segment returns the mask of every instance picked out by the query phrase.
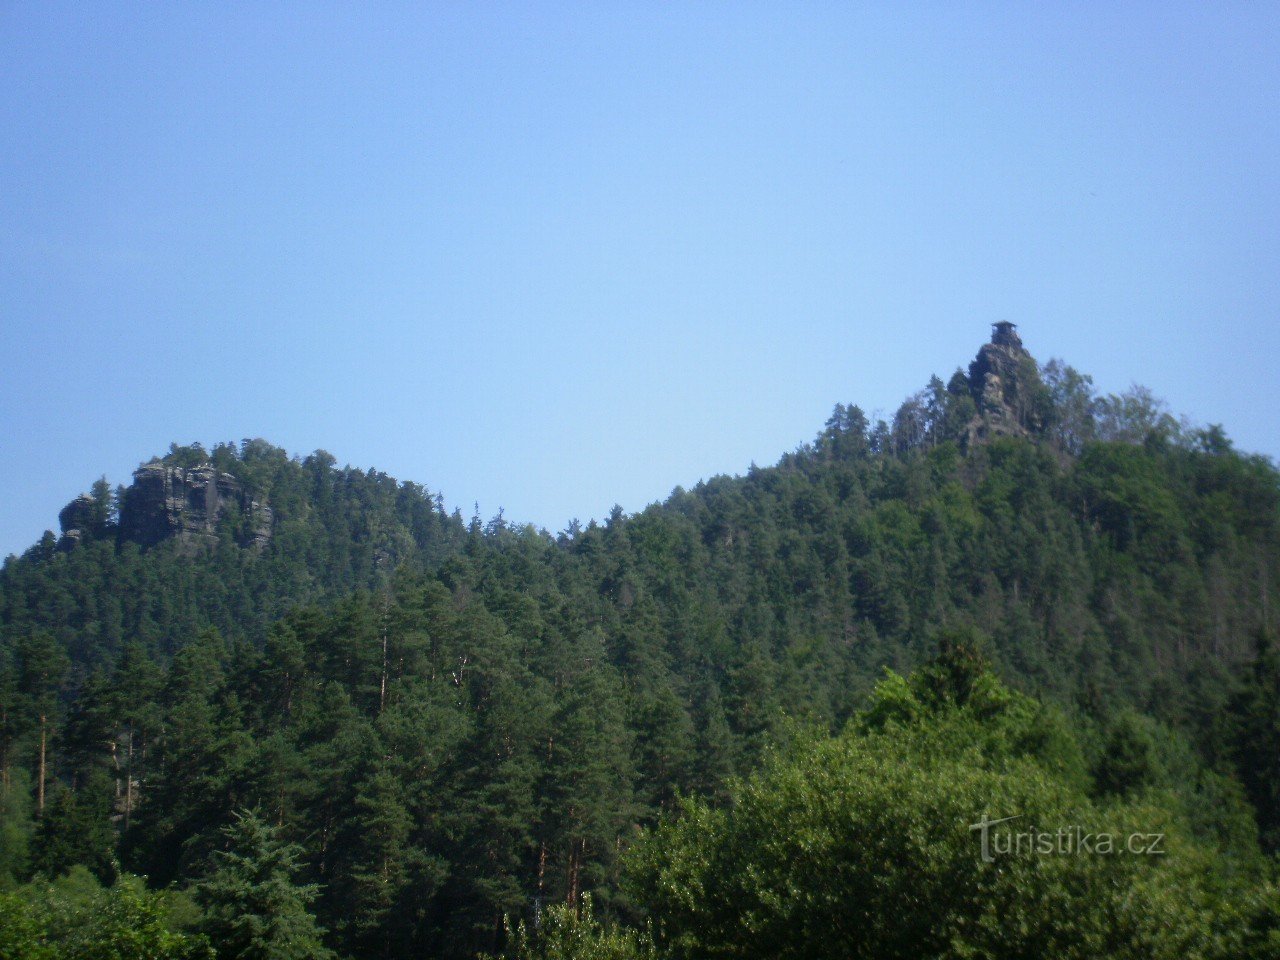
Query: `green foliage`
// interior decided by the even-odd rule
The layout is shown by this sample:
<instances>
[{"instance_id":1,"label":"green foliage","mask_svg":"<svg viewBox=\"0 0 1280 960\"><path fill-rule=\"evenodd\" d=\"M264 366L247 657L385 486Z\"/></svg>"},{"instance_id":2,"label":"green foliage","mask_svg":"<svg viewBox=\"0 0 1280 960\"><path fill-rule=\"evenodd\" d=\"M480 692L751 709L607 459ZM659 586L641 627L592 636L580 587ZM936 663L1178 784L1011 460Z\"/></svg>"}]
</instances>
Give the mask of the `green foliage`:
<instances>
[{"instance_id":1,"label":"green foliage","mask_svg":"<svg viewBox=\"0 0 1280 960\"><path fill-rule=\"evenodd\" d=\"M977 630L971 627L943 631L939 637L937 656L913 675L917 695L929 706L935 709L946 704L966 705L978 690L979 685L987 673L987 661L982 649L984 642Z\"/></svg>"},{"instance_id":2,"label":"green foliage","mask_svg":"<svg viewBox=\"0 0 1280 960\"><path fill-rule=\"evenodd\" d=\"M1260 630L1255 641L1255 658L1229 705L1229 757L1233 762L1245 791L1254 807L1264 849L1271 853L1280 852L1280 656L1270 635Z\"/></svg>"},{"instance_id":3,"label":"green foliage","mask_svg":"<svg viewBox=\"0 0 1280 960\"><path fill-rule=\"evenodd\" d=\"M1131 794L1154 784L1157 778L1156 744L1149 723L1131 711L1126 711L1116 718L1107 734L1103 753L1098 762L1094 774L1098 789L1103 793L1120 795Z\"/></svg>"},{"instance_id":4,"label":"green foliage","mask_svg":"<svg viewBox=\"0 0 1280 960\"><path fill-rule=\"evenodd\" d=\"M24 897L12 892L0 892L0 960L54 960L56 954L47 941L44 925Z\"/></svg>"},{"instance_id":5,"label":"green foliage","mask_svg":"<svg viewBox=\"0 0 1280 960\"><path fill-rule=\"evenodd\" d=\"M577 908L564 904L554 905L543 914L534 928L522 922L513 929L508 928L508 946L501 956L506 960L647 960L656 960L656 954L650 937L598 921L594 916L592 900L588 895ZM491 956L482 960L497 960Z\"/></svg>"},{"instance_id":6,"label":"green foliage","mask_svg":"<svg viewBox=\"0 0 1280 960\"><path fill-rule=\"evenodd\" d=\"M91 788L77 791L58 785L50 796L43 814L38 821L31 846L30 871L48 877L56 877L77 865L87 866L100 880L112 880L115 871L114 850L115 837L109 823L109 798L99 783L97 791Z\"/></svg>"},{"instance_id":7,"label":"green foliage","mask_svg":"<svg viewBox=\"0 0 1280 960\"><path fill-rule=\"evenodd\" d=\"M0 895L0 960L191 960L213 960L214 952L202 938L176 930L162 896L147 892L140 878L123 876L110 887L102 888L84 868L78 868L51 884L34 884Z\"/></svg>"},{"instance_id":8,"label":"green foliage","mask_svg":"<svg viewBox=\"0 0 1280 960\"><path fill-rule=\"evenodd\" d=\"M321 943L322 932L307 909L317 893L315 885L299 885L294 882L301 848L279 840L276 830L251 811L236 815L235 821L224 830L228 849L214 852L212 872L197 887L198 897L206 912L201 927L226 960L322 960L333 955Z\"/></svg>"},{"instance_id":9,"label":"green foliage","mask_svg":"<svg viewBox=\"0 0 1280 960\"><path fill-rule=\"evenodd\" d=\"M691 800L680 817L651 832L632 854L634 894L650 910L661 947L677 957L808 958L1028 957L1229 957L1249 936L1267 940L1269 919L1254 918L1242 929L1223 880L1215 880L1212 853L1189 840L1172 814L1155 806L1096 805L1023 735L1029 719L1026 700L983 678L966 704L920 699L912 690L932 688L918 676L906 681L892 677L881 686L876 708L839 738L798 741L735 789L732 804L722 810ZM1017 825L1055 836L1063 827L1119 837L1158 833L1167 839L1164 856L1072 852L1034 853L1031 839L1020 853L1009 834ZM1004 851L997 839L988 863L973 823L1016 816L1017 820L988 829L1006 832Z\"/></svg>"},{"instance_id":10,"label":"green foliage","mask_svg":"<svg viewBox=\"0 0 1280 960\"><path fill-rule=\"evenodd\" d=\"M28 855L31 836L34 830L33 803L28 777L24 770L11 771L10 782L5 786L0 786L0 890L7 889L28 873Z\"/></svg>"}]
</instances>

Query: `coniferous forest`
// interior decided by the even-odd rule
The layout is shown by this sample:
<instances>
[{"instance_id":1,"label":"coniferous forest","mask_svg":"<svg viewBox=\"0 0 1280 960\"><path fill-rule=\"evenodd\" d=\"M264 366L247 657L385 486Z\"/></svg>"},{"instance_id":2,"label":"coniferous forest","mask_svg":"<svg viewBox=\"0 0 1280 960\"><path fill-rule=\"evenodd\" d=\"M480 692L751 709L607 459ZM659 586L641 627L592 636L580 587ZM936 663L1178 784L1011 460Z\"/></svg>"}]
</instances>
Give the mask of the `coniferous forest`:
<instances>
[{"instance_id":1,"label":"coniferous forest","mask_svg":"<svg viewBox=\"0 0 1280 960\"><path fill-rule=\"evenodd\" d=\"M316 453L298 459L262 440L172 447L117 488L104 478L64 510L59 526L0 571L0 958L778 958L1280 958L1280 610L1280 474L1270 460L1236 450L1224 429L1180 420L1143 388L1108 396L1063 362L1036 363L1011 324L1000 324L971 364L911 395L888 421L840 403L814 439L769 466L675 490L665 502L552 533L508 520L448 513L434 491Z\"/></svg>"}]
</instances>

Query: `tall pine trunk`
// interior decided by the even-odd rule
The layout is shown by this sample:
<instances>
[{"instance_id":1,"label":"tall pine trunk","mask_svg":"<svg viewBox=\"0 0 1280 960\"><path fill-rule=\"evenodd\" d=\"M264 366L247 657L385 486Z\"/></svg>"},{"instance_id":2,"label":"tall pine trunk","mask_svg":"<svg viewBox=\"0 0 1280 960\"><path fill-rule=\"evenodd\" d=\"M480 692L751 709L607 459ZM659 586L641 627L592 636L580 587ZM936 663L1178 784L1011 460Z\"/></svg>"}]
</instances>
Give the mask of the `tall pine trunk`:
<instances>
[{"instance_id":1,"label":"tall pine trunk","mask_svg":"<svg viewBox=\"0 0 1280 960\"><path fill-rule=\"evenodd\" d=\"M42 814L44 808L45 796L47 727L45 714L41 714L40 719L39 771L38 776L37 801L37 813Z\"/></svg>"},{"instance_id":2,"label":"tall pine trunk","mask_svg":"<svg viewBox=\"0 0 1280 960\"><path fill-rule=\"evenodd\" d=\"M132 774L134 746L134 731L131 723L128 731L125 770L125 794L124 829L128 830L130 824L132 809L132 784L133 778Z\"/></svg>"},{"instance_id":3,"label":"tall pine trunk","mask_svg":"<svg viewBox=\"0 0 1280 960\"><path fill-rule=\"evenodd\" d=\"M0 726L5 732L2 743L0 743L0 785L3 789L5 795L7 795L10 787L10 765L9 756L11 744L11 739L8 732L8 706L6 703L0 710Z\"/></svg>"}]
</instances>

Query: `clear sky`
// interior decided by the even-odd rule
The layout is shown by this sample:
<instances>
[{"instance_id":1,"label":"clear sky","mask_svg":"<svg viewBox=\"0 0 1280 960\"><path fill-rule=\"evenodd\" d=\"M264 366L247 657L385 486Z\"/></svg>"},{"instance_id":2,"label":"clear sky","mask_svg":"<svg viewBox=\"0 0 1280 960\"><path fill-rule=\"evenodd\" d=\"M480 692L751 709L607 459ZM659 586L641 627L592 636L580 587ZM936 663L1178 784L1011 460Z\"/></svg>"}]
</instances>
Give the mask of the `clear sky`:
<instances>
[{"instance_id":1,"label":"clear sky","mask_svg":"<svg viewBox=\"0 0 1280 960\"><path fill-rule=\"evenodd\" d=\"M1014 320L1037 358L1064 357L1110 392L1140 381L1197 421L1224 423L1241 448L1280 455L1276 409L1280 316L1280 5L1269 3L958 3L66 4L0 3L0 555L23 550L55 523L58 509L103 473L114 484L170 443L263 437L300 454L324 447L342 461L424 483L453 505L558 529L620 505L629 512L716 473L738 473L811 439L838 400L890 413L907 393L969 361L996 318Z\"/></svg>"}]
</instances>

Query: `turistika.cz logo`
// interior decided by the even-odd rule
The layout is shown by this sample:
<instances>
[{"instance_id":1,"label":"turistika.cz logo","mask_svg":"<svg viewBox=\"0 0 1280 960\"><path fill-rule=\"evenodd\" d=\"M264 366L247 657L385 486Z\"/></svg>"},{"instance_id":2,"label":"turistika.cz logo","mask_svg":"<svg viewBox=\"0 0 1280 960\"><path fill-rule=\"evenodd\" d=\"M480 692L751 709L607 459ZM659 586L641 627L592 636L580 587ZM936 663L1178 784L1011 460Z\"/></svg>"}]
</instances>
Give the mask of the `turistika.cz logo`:
<instances>
[{"instance_id":1,"label":"turistika.cz logo","mask_svg":"<svg viewBox=\"0 0 1280 960\"><path fill-rule=\"evenodd\" d=\"M1063 826L1056 830L1029 829L1021 830L1011 828L993 829L1023 818L1019 815L990 820L985 813L980 821L969 825L969 831L980 833L981 857L984 862L992 863L1000 856L1119 855L1165 856L1165 833L1141 833L1123 834L1089 831L1078 825Z\"/></svg>"}]
</instances>

